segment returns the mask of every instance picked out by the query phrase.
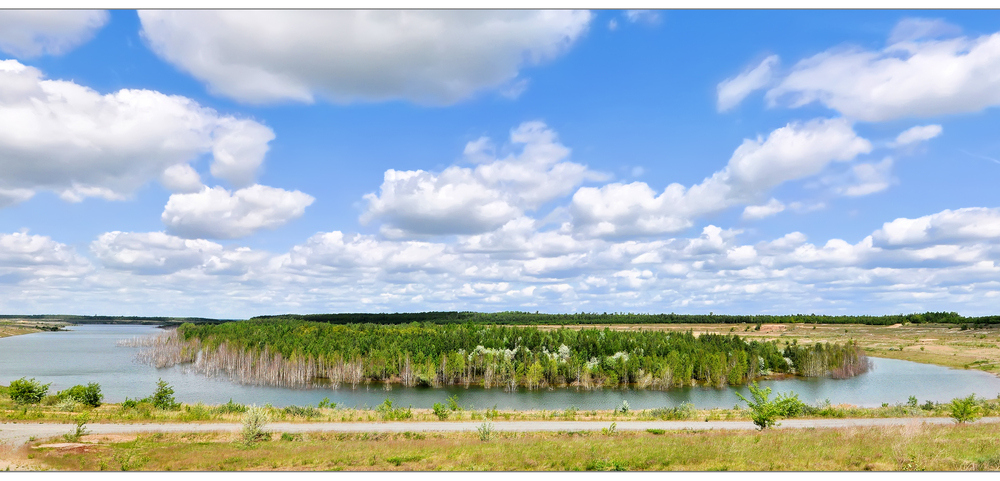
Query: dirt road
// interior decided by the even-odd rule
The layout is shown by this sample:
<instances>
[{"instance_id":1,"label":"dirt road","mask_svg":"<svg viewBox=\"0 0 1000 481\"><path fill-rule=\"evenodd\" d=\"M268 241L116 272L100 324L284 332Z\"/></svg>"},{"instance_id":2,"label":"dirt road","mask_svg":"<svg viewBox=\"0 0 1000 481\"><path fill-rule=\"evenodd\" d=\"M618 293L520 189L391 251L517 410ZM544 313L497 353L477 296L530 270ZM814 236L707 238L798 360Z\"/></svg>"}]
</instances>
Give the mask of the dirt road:
<instances>
[{"instance_id":1,"label":"dirt road","mask_svg":"<svg viewBox=\"0 0 1000 481\"><path fill-rule=\"evenodd\" d=\"M269 431L279 433L318 432L443 432L476 431L482 422L413 422L345 423L323 422L319 423L271 423L266 426ZM114 434L140 432L238 432L242 425L235 423L151 423L147 424L89 424L85 427L93 434ZM903 426L913 424L953 424L952 418L882 418L878 419L792 419L780 421L779 429L855 427L860 426ZM617 430L641 430L654 429L677 430L754 430L755 426L749 421L623 421L615 423ZM29 441L32 437L39 440L69 433L75 429L75 425L50 423L0 423L0 442L16 446ZM492 423L497 431L596 431L610 426L611 421L497 421ZM978 423L1000 423L1000 417L981 418Z\"/></svg>"}]
</instances>

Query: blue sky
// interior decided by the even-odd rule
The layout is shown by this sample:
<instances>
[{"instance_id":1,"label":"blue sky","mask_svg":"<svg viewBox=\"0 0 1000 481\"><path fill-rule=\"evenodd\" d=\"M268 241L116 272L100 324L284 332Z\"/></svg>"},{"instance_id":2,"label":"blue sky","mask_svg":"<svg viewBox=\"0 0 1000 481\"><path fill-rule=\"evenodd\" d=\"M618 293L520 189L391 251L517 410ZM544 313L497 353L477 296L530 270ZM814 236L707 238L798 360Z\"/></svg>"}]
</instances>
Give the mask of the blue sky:
<instances>
[{"instance_id":1,"label":"blue sky","mask_svg":"<svg viewBox=\"0 0 1000 481\"><path fill-rule=\"evenodd\" d=\"M676 10L654 11L152 11L0 11L0 312L239 317L274 313L477 310L879 314L931 310L993 315L1000 288L1000 216L995 186L1000 175L1000 34L995 11L782 11Z\"/></svg>"}]
</instances>

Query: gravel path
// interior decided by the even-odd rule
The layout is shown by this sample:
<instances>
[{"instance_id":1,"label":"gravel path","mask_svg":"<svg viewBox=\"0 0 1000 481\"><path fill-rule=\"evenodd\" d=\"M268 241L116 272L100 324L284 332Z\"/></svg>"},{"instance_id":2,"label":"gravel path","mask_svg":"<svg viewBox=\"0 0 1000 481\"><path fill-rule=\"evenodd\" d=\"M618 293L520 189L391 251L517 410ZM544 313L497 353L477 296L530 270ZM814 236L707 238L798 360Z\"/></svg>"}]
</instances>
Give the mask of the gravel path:
<instances>
[{"instance_id":1,"label":"gravel path","mask_svg":"<svg viewBox=\"0 0 1000 481\"><path fill-rule=\"evenodd\" d=\"M268 431L293 433L304 432L446 432L475 431L482 422L378 422L339 423L333 422L311 423L276 423L267 424ZM150 423L146 424L89 424L85 426L91 434L114 434L140 432L238 432L242 426L237 423ZM928 424L945 425L955 423L951 418L880 418L876 419L792 419L780 421L778 429L831 428L869 426L902 426L914 424ZM616 430L629 431L653 429L678 430L754 430L755 426L750 421L616 421ZM71 432L76 428L74 424L38 423L2 423L0 427L0 442L12 445L21 445L31 438L42 439L58 436ZM494 428L498 431L596 431L610 426L611 421L494 421ZM1000 423L1000 417L981 418L978 423Z\"/></svg>"}]
</instances>

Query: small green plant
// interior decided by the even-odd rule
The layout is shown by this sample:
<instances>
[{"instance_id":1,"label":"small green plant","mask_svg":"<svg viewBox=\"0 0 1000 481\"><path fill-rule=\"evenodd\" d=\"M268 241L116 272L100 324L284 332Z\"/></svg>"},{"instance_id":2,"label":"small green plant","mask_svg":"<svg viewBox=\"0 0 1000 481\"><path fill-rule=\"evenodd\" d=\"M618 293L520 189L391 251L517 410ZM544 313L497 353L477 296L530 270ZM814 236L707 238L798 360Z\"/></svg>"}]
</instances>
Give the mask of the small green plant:
<instances>
[{"instance_id":1,"label":"small green plant","mask_svg":"<svg viewBox=\"0 0 1000 481\"><path fill-rule=\"evenodd\" d=\"M280 438L281 441L291 442L292 441L301 441L303 437L301 433L291 433L283 432Z\"/></svg>"},{"instance_id":2,"label":"small green plant","mask_svg":"<svg viewBox=\"0 0 1000 481\"><path fill-rule=\"evenodd\" d=\"M328 397L324 397L324 399L319 402L318 407L319 408L329 408L334 409L336 408L336 404L335 402L331 402L329 398Z\"/></svg>"},{"instance_id":3,"label":"small green plant","mask_svg":"<svg viewBox=\"0 0 1000 481\"><path fill-rule=\"evenodd\" d=\"M610 426L601 430L602 434L608 436L615 436L617 433L617 427L616 423L612 422Z\"/></svg>"},{"instance_id":4,"label":"small green plant","mask_svg":"<svg viewBox=\"0 0 1000 481\"><path fill-rule=\"evenodd\" d=\"M62 399L70 399L90 407L98 407L102 404L103 396L99 383L90 383L86 385L77 385L59 392L57 396Z\"/></svg>"},{"instance_id":5,"label":"small green plant","mask_svg":"<svg viewBox=\"0 0 1000 481\"><path fill-rule=\"evenodd\" d=\"M563 416L565 419L574 420L576 417L578 411L576 407L572 406L566 409L565 410Z\"/></svg>"},{"instance_id":6,"label":"small green plant","mask_svg":"<svg viewBox=\"0 0 1000 481\"><path fill-rule=\"evenodd\" d=\"M648 411L648 415L654 419L671 420L683 420L690 419L694 414L694 407L692 403L685 402L678 406L671 408L664 407L662 408L655 408Z\"/></svg>"},{"instance_id":7,"label":"small green plant","mask_svg":"<svg viewBox=\"0 0 1000 481\"><path fill-rule=\"evenodd\" d=\"M443 421L447 419L450 413L445 404L441 403L433 403L433 412L438 419Z\"/></svg>"},{"instance_id":8,"label":"small green plant","mask_svg":"<svg viewBox=\"0 0 1000 481\"><path fill-rule=\"evenodd\" d=\"M629 413L630 409L629 402L628 404L627 400L623 400L621 404L617 407L615 411L616 413L627 414Z\"/></svg>"},{"instance_id":9,"label":"small green plant","mask_svg":"<svg viewBox=\"0 0 1000 481\"><path fill-rule=\"evenodd\" d=\"M646 430L648 432L655 435L661 435L665 434L666 430L662 429L655 429L651 428Z\"/></svg>"},{"instance_id":10,"label":"small green plant","mask_svg":"<svg viewBox=\"0 0 1000 481\"><path fill-rule=\"evenodd\" d=\"M798 401L797 395L791 395L783 398L780 395L776 401L769 401L769 397L771 393L771 388L760 389L755 381L748 386L754 401L749 400L740 393L736 392L737 396L747 404L750 410L751 419L760 431L776 424L778 417L783 415L785 407L779 404L792 404L791 399Z\"/></svg>"},{"instance_id":11,"label":"small green plant","mask_svg":"<svg viewBox=\"0 0 1000 481\"><path fill-rule=\"evenodd\" d=\"M51 384L42 384L33 378L29 379L22 377L22 378L11 382L8 388L8 394L14 403L23 405L28 404L37 404L45 397Z\"/></svg>"},{"instance_id":12,"label":"small green plant","mask_svg":"<svg viewBox=\"0 0 1000 481\"><path fill-rule=\"evenodd\" d=\"M227 403L217 406L214 409L216 413L221 414L228 414L243 413L247 411L247 406L245 405L233 402L232 397Z\"/></svg>"},{"instance_id":13,"label":"small green plant","mask_svg":"<svg viewBox=\"0 0 1000 481\"><path fill-rule=\"evenodd\" d=\"M71 398L65 398L58 402L55 407L58 411L69 412L75 412L79 408L80 404L75 400Z\"/></svg>"},{"instance_id":14,"label":"small green plant","mask_svg":"<svg viewBox=\"0 0 1000 481\"><path fill-rule=\"evenodd\" d=\"M480 440L484 442L490 441L495 435L495 428L492 422L487 421L481 424L477 427L477 431L479 435Z\"/></svg>"},{"instance_id":15,"label":"small green plant","mask_svg":"<svg viewBox=\"0 0 1000 481\"><path fill-rule=\"evenodd\" d=\"M952 400L949 406L951 417L958 423L972 422L978 419L980 409L976 402L974 393L966 398L957 398Z\"/></svg>"},{"instance_id":16,"label":"small green plant","mask_svg":"<svg viewBox=\"0 0 1000 481\"><path fill-rule=\"evenodd\" d=\"M918 407L918 399L914 396L910 395L908 399L907 404L907 406L914 409Z\"/></svg>"},{"instance_id":17,"label":"small green plant","mask_svg":"<svg viewBox=\"0 0 1000 481\"><path fill-rule=\"evenodd\" d=\"M74 432L63 435L64 439L68 442L77 443L81 437L90 433L86 428L86 424L89 419L89 417L85 414L76 417L76 426Z\"/></svg>"},{"instance_id":18,"label":"small green plant","mask_svg":"<svg viewBox=\"0 0 1000 481\"><path fill-rule=\"evenodd\" d=\"M446 400L448 407L451 411L461 411L462 409L458 403L458 395L454 395L447 398Z\"/></svg>"},{"instance_id":19,"label":"small green plant","mask_svg":"<svg viewBox=\"0 0 1000 481\"><path fill-rule=\"evenodd\" d=\"M243 444L247 446L252 446L258 442L269 439L270 435L265 428L266 424L270 421L270 415L267 408L255 406L250 406L243 415L242 422L242 428L240 437Z\"/></svg>"},{"instance_id":20,"label":"small green plant","mask_svg":"<svg viewBox=\"0 0 1000 481\"><path fill-rule=\"evenodd\" d=\"M311 418L319 417L321 414L317 408L310 406L301 407L292 405L293 406L288 406L282 409L282 413L289 416Z\"/></svg>"},{"instance_id":21,"label":"small green plant","mask_svg":"<svg viewBox=\"0 0 1000 481\"><path fill-rule=\"evenodd\" d=\"M392 401L387 398L382 404L376 407L376 411L383 420L401 420L410 419L412 416L412 408L405 408L393 407Z\"/></svg>"}]
</instances>

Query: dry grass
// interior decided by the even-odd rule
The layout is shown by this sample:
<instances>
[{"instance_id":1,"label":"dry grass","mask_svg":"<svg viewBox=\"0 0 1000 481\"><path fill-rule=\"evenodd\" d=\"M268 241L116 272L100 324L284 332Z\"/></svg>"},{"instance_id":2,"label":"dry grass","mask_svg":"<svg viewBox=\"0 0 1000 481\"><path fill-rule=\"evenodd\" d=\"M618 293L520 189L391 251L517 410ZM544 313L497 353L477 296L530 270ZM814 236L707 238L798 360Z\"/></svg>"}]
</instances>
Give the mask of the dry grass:
<instances>
[{"instance_id":1,"label":"dry grass","mask_svg":"<svg viewBox=\"0 0 1000 481\"><path fill-rule=\"evenodd\" d=\"M385 471L475 470L498 471L653 470L737 470L832 471L837 470L916 471L999 470L1000 466L1000 427L995 424L934 426L916 424L900 427L747 431L676 431L658 435L644 432L622 432L611 436L595 432L533 433L500 433L492 442L480 442L476 433L313 433L283 437L275 432L273 439L249 448L239 443L234 434L162 434L142 435L130 442L101 442L86 446L35 449L36 460L55 470L118 470L122 468L158 471L175 470L221 471L236 470L314 471L318 470Z\"/></svg>"}]
</instances>

